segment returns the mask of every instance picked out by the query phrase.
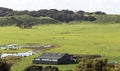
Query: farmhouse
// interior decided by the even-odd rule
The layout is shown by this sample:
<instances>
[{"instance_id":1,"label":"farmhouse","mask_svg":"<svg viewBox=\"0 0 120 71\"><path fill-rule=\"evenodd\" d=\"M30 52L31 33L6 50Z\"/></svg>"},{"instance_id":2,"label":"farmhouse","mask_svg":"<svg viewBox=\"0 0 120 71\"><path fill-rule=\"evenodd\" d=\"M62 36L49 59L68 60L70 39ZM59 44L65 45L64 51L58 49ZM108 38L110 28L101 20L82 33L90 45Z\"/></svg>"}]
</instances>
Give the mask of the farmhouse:
<instances>
[{"instance_id":1,"label":"farmhouse","mask_svg":"<svg viewBox=\"0 0 120 71\"><path fill-rule=\"evenodd\" d=\"M43 53L39 56L35 58L34 57L33 63L36 64L66 64L71 63L71 58L69 54L65 53L54 53L46 52L44 53Z\"/></svg>"}]
</instances>

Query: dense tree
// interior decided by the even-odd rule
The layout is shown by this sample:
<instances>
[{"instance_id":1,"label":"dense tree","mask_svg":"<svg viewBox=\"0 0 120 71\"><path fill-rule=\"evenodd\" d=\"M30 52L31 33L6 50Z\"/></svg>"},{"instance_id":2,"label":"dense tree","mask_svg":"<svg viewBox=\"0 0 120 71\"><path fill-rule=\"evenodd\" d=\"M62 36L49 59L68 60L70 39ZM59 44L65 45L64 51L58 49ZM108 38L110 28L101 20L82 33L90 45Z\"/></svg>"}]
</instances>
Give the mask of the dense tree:
<instances>
[{"instance_id":1,"label":"dense tree","mask_svg":"<svg viewBox=\"0 0 120 71\"><path fill-rule=\"evenodd\" d=\"M26 10L22 11L13 11L12 9L0 7L0 15L1 17L6 16L15 16L13 17L17 16L15 15L20 16L19 18L14 18L8 19L10 20L4 19L3 18L1 22L0 20L0 25L4 25L8 24L5 22L6 20L9 21L12 19L12 21L13 21L17 22L17 26L22 26L27 27L25 26L29 27L27 26L32 26L36 20L33 21L34 18L31 17L36 17L36 19L40 17L49 17L55 19L55 20L68 23L69 22L75 20L82 21L80 20L90 21L94 21L97 19L93 16L89 15L85 16L86 12L81 10L76 12L74 12L70 10L61 10L53 9L47 10L49 9L43 9L36 11L30 11ZM95 12L95 14L104 14L104 12L98 11L99 12ZM22 16L23 16L24 14L24 16L28 15L30 16L25 18L25 17L20 17ZM12 23L11 21L10 25Z\"/></svg>"},{"instance_id":2,"label":"dense tree","mask_svg":"<svg viewBox=\"0 0 120 71\"><path fill-rule=\"evenodd\" d=\"M53 17L56 21L57 20L64 22L67 22L68 24L68 22L73 20L73 16L74 12L72 11L67 10L63 10L58 12L54 14L53 13Z\"/></svg>"},{"instance_id":3,"label":"dense tree","mask_svg":"<svg viewBox=\"0 0 120 71\"><path fill-rule=\"evenodd\" d=\"M53 15L59 12L57 9L52 9L48 10L48 15L49 17L53 17Z\"/></svg>"},{"instance_id":4,"label":"dense tree","mask_svg":"<svg viewBox=\"0 0 120 71\"><path fill-rule=\"evenodd\" d=\"M97 19L93 16L85 16L83 19L83 20L88 21L95 21Z\"/></svg>"},{"instance_id":5,"label":"dense tree","mask_svg":"<svg viewBox=\"0 0 120 71\"><path fill-rule=\"evenodd\" d=\"M76 12L83 15L85 13L86 12L81 10L79 11Z\"/></svg>"},{"instance_id":6,"label":"dense tree","mask_svg":"<svg viewBox=\"0 0 120 71\"><path fill-rule=\"evenodd\" d=\"M44 17L48 16L48 11L50 10L44 9L40 9L42 10L38 10L37 12L39 16L43 16Z\"/></svg>"},{"instance_id":7,"label":"dense tree","mask_svg":"<svg viewBox=\"0 0 120 71\"><path fill-rule=\"evenodd\" d=\"M101 11L96 11L95 14L100 15L106 15L106 13Z\"/></svg>"},{"instance_id":8,"label":"dense tree","mask_svg":"<svg viewBox=\"0 0 120 71\"><path fill-rule=\"evenodd\" d=\"M27 10L23 10L25 11L14 11L14 15L28 15L29 11Z\"/></svg>"},{"instance_id":9,"label":"dense tree","mask_svg":"<svg viewBox=\"0 0 120 71\"><path fill-rule=\"evenodd\" d=\"M73 19L76 20L83 20L84 16L84 14L82 13L74 13L73 15Z\"/></svg>"},{"instance_id":10,"label":"dense tree","mask_svg":"<svg viewBox=\"0 0 120 71\"><path fill-rule=\"evenodd\" d=\"M13 16L14 15L14 11L12 9L0 7L0 17L5 16Z\"/></svg>"},{"instance_id":11,"label":"dense tree","mask_svg":"<svg viewBox=\"0 0 120 71\"><path fill-rule=\"evenodd\" d=\"M70 15L71 15L75 12L68 10L61 10L63 11L59 11Z\"/></svg>"},{"instance_id":12,"label":"dense tree","mask_svg":"<svg viewBox=\"0 0 120 71\"><path fill-rule=\"evenodd\" d=\"M64 22L68 22L67 23L72 20L72 16L69 16L69 14L63 13L57 13L53 15L53 17L56 21L57 20Z\"/></svg>"},{"instance_id":13,"label":"dense tree","mask_svg":"<svg viewBox=\"0 0 120 71\"><path fill-rule=\"evenodd\" d=\"M31 11L27 13L29 14L28 15L35 17L39 17L41 15L37 14L39 13L35 11Z\"/></svg>"},{"instance_id":14,"label":"dense tree","mask_svg":"<svg viewBox=\"0 0 120 71\"><path fill-rule=\"evenodd\" d=\"M91 15L95 13L93 12L86 12L83 14L87 15Z\"/></svg>"}]
</instances>

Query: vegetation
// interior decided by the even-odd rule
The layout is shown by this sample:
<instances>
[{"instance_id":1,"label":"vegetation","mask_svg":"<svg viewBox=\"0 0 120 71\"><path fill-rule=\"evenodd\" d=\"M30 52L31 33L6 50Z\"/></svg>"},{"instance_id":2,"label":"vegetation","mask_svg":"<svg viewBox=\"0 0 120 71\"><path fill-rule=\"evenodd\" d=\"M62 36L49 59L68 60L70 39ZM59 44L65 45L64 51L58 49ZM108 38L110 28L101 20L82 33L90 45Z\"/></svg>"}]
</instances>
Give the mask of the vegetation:
<instances>
[{"instance_id":1,"label":"vegetation","mask_svg":"<svg viewBox=\"0 0 120 71\"><path fill-rule=\"evenodd\" d=\"M13 65L11 64L10 64L1 59L0 60L0 71L10 71L11 66Z\"/></svg>"},{"instance_id":2,"label":"vegetation","mask_svg":"<svg viewBox=\"0 0 120 71\"><path fill-rule=\"evenodd\" d=\"M3 16L13 16L14 14L14 13L12 9L0 7L0 17Z\"/></svg>"},{"instance_id":3,"label":"vegetation","mask_svg":"<svg viewBox=\"0 0 120 71\"><path fill-rule=\"evenodd\" d=\"M68 23L72 21L91 21L93 23L100 23L98 24L105 23L120 23L120 18L119 20L120 16L118 15L107 15L106 13L99 11L94 12L90 12L80 11L74 12L70 10L60 10L60 11L55 9L51 9L49 10L45 9L36 11L26 11L28 10L22 11L15 11L11 9L7 8L0 7L0 26L16 25L21 28L23 29L26 28L32 28L32 26L40 24L54 24L59 23L60 25L60 22L64 22Z\"/></svg>"},{"instance_id":4,"label":"vegetation","mask_svg":"<svg viewBox=\"0 0 120 71\"><path fill-rule=\"evenodd\" d=\"M107 62L109 61L106 59L84 59L80 61L78 65L77 63L76 70L77 71L120 71L120 65L118 62L117 64L115 63L113 64L112 62L111 64Z\"/></svg>"},{"instance_id":5,"label":"vegetation","mask_svg":"<svg viewBox=\"0 0 120 71\"><path fill-rule=\"evenodd\" d=\"M27 11L29 10L21 11L15 11L11 9L2 7L0 7L0 17L4 17L8 16L6 17L12 16L12 20L13 21L17 21L17 24L19 21L19 25L24 23L25 26L26 20L30 19L29 20L29 22L32 23L33 26L33 20L35 23L36 21L35 22L34 18L31 19L31 17L49 17L53 19L50 19L52 20L55 19L53 20L58 20L62 22L67 22L67 23L74 20L77 20L82 21L80 20L89 21L94 21L97 19L95 17L88 14L85 16L86 12L82 11L72 12L74 11L68 10L62 10L60 11L56 9L52 9L48 10L46 9L35 11ZM26 17L23 18L25 19L18 18L20 19L15 20L17 19L13 18L13 17L18 16L23 16L24 15L29 15L30 18ZM91 13L92 14L102 15L106 13L104 13L100 11L99 12ZM1 24L5 24L7 23L0 22ZM30 22L31 20L32 22Z\"/></svg>"},{"instance_id":6,"label":"vegetation","mask_svg":"<svg viewBox=\"0 0 120 71\"><path fill-rule=\"evenodd\" d=\"M11 18L9 17L0 17L0 26L6 26L10 25L8 26L15 24L15 21L11 20Z\"/></svg>"},{"instance_id":7,"label":"vegetation","mask_svg":"<svg viewBox=\"0 0 120 71\"><path fill-rule=\"evenodd\" d=\"M3 35L0 35L0 40L1 38L0 45L6 45L12 43L20 45L26 45L30 43L38 44L41 45L50 44L55 46L58 48L55 48L48 51L51 52L60 52L72 54L98 54L102 56L104 58L108 58L109 60L109 62L119 62L120 58L120 55L118 55L120 50L119 45L120 47L120 40L118 40L120 35L120 26L119 22L117 25L116 23L112 24L96 24L85 22L72 22L68 24L65 23L61 24L53 24L45 25L33 26L33 29L19 29L19 28L14 26L0 27L0 33ZM12 71L20 71L24 69L25 69L25 67L32 64L33 57L34 58L41 54L39 53L35 55L29 57L23 58L18 62L12 66ZM60 70L67 70L68 68L74 70L76 65L75 64L72 64L68 65L57 65L57 68L58 66Z\"/></svg>"},{"instance_id":8,"label":"vegetation","mask_svg":"<svg viewBox=\"0 0 120 71\"><path fill-rule=\"evenodd\" d=\"M15 25L21 28L32 28L32 26L42 24L55 24L60 22L49 17L39 17L35 18L37 17L32 17L28 15L22 15L20 16L16 16L4 17L0 17L0 26L6 26Z\"/></svg>"},{"instance_id":9,"label":"vegetation","mask_svg":"<svg viewBox=\"0 0 120 71\"><path fill-rule=\"evenodd\" d=\"M107 69L107 64L108 66L107 59L104 60L100 59L93 59L95 60L91 59L93 60L87 59L82 59L84 60L80 61L76 68L76 71L110 71L108 70Z\"/></svg>"},{"instance_id":10,"label":"vegetation","mask_svg":"<svg viewBox=\"0 0 120 71\"><path fill-rule=\"evenodd\" d=\"M0 7L0 26L7 26L5 27L0 27L0 34L1 32L0 39L0 45L5 45L13 43L16 44L20 45L35 44L41 45L50 44L58 48L55 48L47 51L50 52L62 52L72 54L97 54L102 56L103 58L107 58L111 61L120 61L120 55L118 55L120 50L119 45L120 47L120 40L118 40L120 35L120 16L118 15L107 15L106 13L99 11L90 13L90 12L79 11L75 12L68 10L63 10L59 11L55 9L46 10L30 11L24 10L26 11L15 11L11 9L5 8ZM41 52L39 53L28 57L22 58L12 66L11 71L21 71L27 67L28 65L32 65L32 62L33 58L34 58L41 54ZM55 65L61 70L67 70L69 69L74 70L76 65L77 64L71 64L67 65ZM19 52L26 51L26 49L20 49L22 50L17 50L13 51L9 50L0 50L2 52L9 52L7 51L14 52ZM19 29L21 28L34 28L32 29ZM15 27L16 24L19 27ZM56 24L56 23L60 23L61 24ZM44 65L42 66L46 66L48 65ZM12 25L14 26L9 26ZM119 68L119 63L118 66Z\"/></svg>"},{"instance_id":11,"label":"vegetation","mask_svg":"<svg viewBox=\"0 0 120 71\"><path fill-rule=\"evenodd\" d=\"M109 23L113 24L116 23L120 23L120 15L94 15L97 19L97 20L93 22L100 24L104 23L105 24Z\"/></svg>"},{"instance_id":12,"label":"vegetation","mask_svg":"<svg viewBox=\"0 0 120 71\"><path fill-rule=\"evenodd\" d=\"M32 66L29 66L23 70L26 71L58 71L60 70L56 67L48 66L43 68L42 66L30 65Z\"/></svg>"}]
</instances>

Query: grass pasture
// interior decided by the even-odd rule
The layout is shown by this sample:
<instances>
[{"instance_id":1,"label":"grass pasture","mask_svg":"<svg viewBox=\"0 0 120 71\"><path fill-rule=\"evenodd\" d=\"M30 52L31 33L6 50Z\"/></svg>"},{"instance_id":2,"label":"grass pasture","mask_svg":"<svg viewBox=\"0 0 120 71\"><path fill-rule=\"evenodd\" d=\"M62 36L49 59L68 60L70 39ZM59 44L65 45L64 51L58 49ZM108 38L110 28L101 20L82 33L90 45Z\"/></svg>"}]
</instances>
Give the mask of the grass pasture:
<instances>
[{"instance_id":1,"label":"grass pasture","mask_svg":"<svg viewBox=\"0 0 120 71\"><path fill-rule=\"evenodd\" d=\"M104 58L108 58L111 61L120 61L120 24L90 24L83 23L79 24L58 24L44 25L34 26L33 29L19 29L19 28L14 26L0 27L0 45L5 45L15 43L13 44L26 45L32 43L42 45L49 44L54 45L59 48L55 48L48 51L51 52L63 52L73 54L71 53L78 54L99 54L103 56ZM26 67L24 66L30 65L33 58L39 55L40 53L39 54L32 56L24 58L19 62L18 62L12 67L12 71L18 71L23 70L21 69ZM74 69L75 65L58 65L59 68L63 70L67 69L72 68Z\"/></svg>"}]
</instances>

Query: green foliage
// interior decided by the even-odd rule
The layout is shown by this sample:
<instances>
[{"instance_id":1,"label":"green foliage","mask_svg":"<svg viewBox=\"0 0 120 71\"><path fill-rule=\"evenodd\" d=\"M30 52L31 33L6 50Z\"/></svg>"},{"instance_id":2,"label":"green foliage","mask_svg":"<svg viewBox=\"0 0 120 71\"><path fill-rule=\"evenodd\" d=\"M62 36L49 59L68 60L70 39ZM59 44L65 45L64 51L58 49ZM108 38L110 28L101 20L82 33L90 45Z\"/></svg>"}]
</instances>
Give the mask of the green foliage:
<instances>
[{"instance_id":1,"label":"green foliage","mask_svg":"<svg viewBox=\"0 0 120 71\"><path fill-rule=\"evenodd\" d=\"M41 17L39 18L38 16L38 18L27 15L19 15L21 16L17 16L5 17L0 17L0 26L4 26L13 25L15 24L20 27L22 25L31 25L34 26L32 25L45 24L55 24L60 22L49 17Z\"/></svg>"},{"instance_id":2,"label":"green foliage","mask_svg":"<svg viewBox=\"0 0 120 71\"><path fill-rule=\"evenodd\" d=\"M41 18L37 18L37 24L55 24L60 22L49 17L39 17Z\"/></svg>"},{"instance_id":3,"label":"green foliage","mask_svg":"<svg viewBox=\"0 0 120 71\"><path fill-rule=\"evenodd\" d=\"M10 71L10 67L11 69L12 64L8 64L8 63L1 59L0 60L0 71Z\"/></svg>"},{"instance_id":4,"label":"green foliage","mask_svg":"<svg viewBox=\"0 0 120 71\"><path fill-rule=\"evenodd\" d=\"M114 71L120 71L120 63L115 64L115 65L114 69L113 67Z\"/></svg>"},{"instance_id":5,"label":"green foliage","mask_svg":"<svg viewBox=\"0 0 120 71\"><path fill-rule=\"evenodd\" d=\"M30 11L26 10L22 11L15 11L11 9L5 8L1 8L0 6L0 16L15 16L28 15L34 17L43 17L41 16L46 17L50 17L56 20L58 20L62 22L67 22L67 23L74 20L85 20L83 19L84 17L84 13L86 12L82 11L74 12L70 10L64 10L58 11L57 9L53 9L47 10L49 9L44 9L36 11ZM91 19L86 19L87 21L91 21ZM90 18L89 16L88 18Z\"/></svg>"},{"instance_id":6,"label":"green foliage","mask_svg":"<svg viewBox=\"0 0 120 71\"><path fill-rule=\"evenodd\" d=\"M25 24L25 23L29 24L29 23L37 21L36 20L36 18L26 15L23 15L19 16L15 16L14 18L19 21L16 21L16 23L20 23Z\"/></svg>"},{"instance_id":7,"label":"green foliage","mask_svg":"<svg viewBox=\"0 0 120 71\"><path fill-rule=\"evenodd\" d=\"M12 20L11 17L0 17L0 26L6 26L15 24L15 21Z\"/></svg>"},{"instance_id":8,"label":"green foliage","mask_svg":"<svg viewBox=\"0 0 120 71\"><path fill-rule=\"evenodd\" d=\"M80 61L76 68L76 71L107 71L107 60L105 59L106 60L98 59L84 59Z\"/></svg>"},{"instance_id":9,"label":"green foliage","mask_svg":"<svg viewBox=\"0 0 120 71\"><path fill-rule=\"evenodd\" d=\"M22 28L23 29L28 28L32 28L32 27L35 23L36 22L36 18L30 17L32 16L24 15L23 16L13 17L10 18L15 21L18 27Z\"/></svg>"},{"instance_id":10,"label":"green foliage","mask_svg":"<svg viewBox=\"0 0 120 71\"><path fill-rule=\"evenodd\" d=\"M97 11L93 14L100 15L106 15L106 13L101 11Z\"/></svg>"},{"instance_id":11,"label":"green foliage","mask_svg":"<svg viewBox=\"0 0 120 71\"><path fill-rule=\"evenodd\" d=\"M85 16L83 19L83 20L88 21L95 21L97 19L93 16Z\"/></svg>"},{"instance_id":12,"label":"green foliage","mask_svg":"<svg viewBox=\"0 0 120 71\"><path fill-rule=\"evenodd\" d=\"M117 64L111 64L113 65L109 64L107 67L107 71L120 71L120 63L115 63Z\"/></svg>"},{"instance_id":13,"label":"green foliage","mask_svg":"<svg viewBox=\"0 0 120 71\"><path fill-rule=\"evenodd\" d=\"M47 66L43 68L42 66L32 65L27 67L23 70L26 71L59 71L59 69L57 67Z\"/></svg>"},{"instance_id":14,"label":"green foliage","mask_svg":"<svg viewBox=\"0 0 120 71\"><path fill-rule=\"evenodd\" d=\"M115 64L109 64L107 59L102 60L104 59L84 59L80 61L78 65L77 63L76 70L77 71L120 71L120 64L119 63Z\"/></svg>"},{"instance_id":15,"label":"green foliage","mask_svg":"<svg viewBox=\"0 0 120 71\"><path fill-rule=\"evenodd\" d=\"M27 67L22 71L42 71L43 67L41 66L32 65Z\"/></svg>"},{"instance_id":16,"label":"green foliage","mask_svg":"<svg viewBox=\"0 0 120 71\"><path fill-rule=\"evenodd\" d=\"M59 22L49 17L37 17L39 18L28 16L30 15L23 15L21 16L16 16L15 19L16 19L21 23L25 24L26 22L28 24L33 22L33 23L37 25L38 24L54 24Z\"/></svg>"},{"instance_id":17,"label":"green foliage","mask_svg":"<svg viewBox=\"0 0 120 71\"><path fill-rule=\"evenodd\" d=\"M73 16L74 12L72 11L67 10L63 10L58 12L54 14L53 14L52 18L56 19L54 20L59 20L59 21L68 23L69 22L75 19L73 18L76 16Z\"/></svg>"},{"instance_id":18,"label":"green foliage","mask_svg":"<svg viewBox=\"0 0 120 71\"><path fill-rule=\"evenodd\" d=\"M108 23L114 23L112 24L116 23L120 23L120 15L94 15L97 19L97 20L93 22L98 23L100 24L103 23L105 24Z\"/></svg>"},{"instance_id":19,"label":"green foliage","mask_svg":"<svg viewBox=\"0 0 120 71\"><path fill-rule=\"evenodd\" d=\"M5 8L0 7L0 26L11 25L16 23L18 27L18 23L20 28L21 24L26 27L26 26L30 26L30 27L37 24L49 24L58 23L59 21L68 23L72 21L91 21L93 23L100 23L98 24L105 23L103 24L108 23L120 23L120 15L108 15L105 13L100 11L92 12L88 12L80 11L74 12L70 10L63 10L49 9L51 10L46 9L35 11L30 11L26 10L22 11L15 11L11 9ZM38 18L40 17L46 17L44 18Z\"/></svg>"},{"instance_id":20,"label":"green foliage","mask_svg":"<svg viewBox=\"0 0 120 71\"><path fill-rule=\"evenodd\" d=\"M0 7L0 17L7 16L13 16L14 14L13 10L8 8Z\"/></svg>"}]
</instances>

